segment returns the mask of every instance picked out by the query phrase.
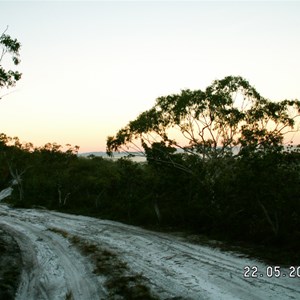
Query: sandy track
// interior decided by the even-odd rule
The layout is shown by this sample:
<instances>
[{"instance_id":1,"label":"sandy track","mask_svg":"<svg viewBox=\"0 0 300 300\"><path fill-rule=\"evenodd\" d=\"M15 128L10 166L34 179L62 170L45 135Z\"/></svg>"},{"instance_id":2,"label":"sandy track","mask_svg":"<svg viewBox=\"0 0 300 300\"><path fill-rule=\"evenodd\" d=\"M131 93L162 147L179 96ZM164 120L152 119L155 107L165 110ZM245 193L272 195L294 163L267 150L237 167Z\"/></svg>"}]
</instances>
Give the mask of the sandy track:
<instances>
[{"instance_id":1,"label":"sandy track","mask_svg":"<svg viewBox=\"0 0 300 300\"><path fill-rule=\"evenodd\" d=\"M32 224L29 222L23 222L16 219L5 218L1 216L1 225L14 236L21 249L24 267L21 277L21 282L17 294L16 299L65 299L69 297L72 299L105 299L105 293L92 271L92 264L79 254L69 243L66 239L49 231L44 227L39 224Z\"/></svg>"},{"instance_id":2,"label":"sandy track","mask_svg":"<svg viewBox=\"0 0 300 300\"><path fill-rule=\"evenodd\" d=\"M236 254L219 252L219 250L188 243L179 238L166 234L151 232L140 228L119 223L80 216L69 215L55 212L36 210L13 210L0 205L0 223L10 228L13 232L23 251L25 259L25 269L22 283L19 290L18 299L65 299L65 295L71 290L74 299L105 299L105 290L100 286L99 281L91 271L91 264L72 247L66 239L48 229L62 230L98 245L114 251L122 261L127 262L133 273L141 273L147 278L149 287L161 299L213 299L300 299L300 278L278 277L268 278L265 271L266 266L260 262L240 257ZM245 265L256 266L263 277L253 278L243 278ZM283 273L289 271L282 268Z\"/></svg>"}]
</instances>

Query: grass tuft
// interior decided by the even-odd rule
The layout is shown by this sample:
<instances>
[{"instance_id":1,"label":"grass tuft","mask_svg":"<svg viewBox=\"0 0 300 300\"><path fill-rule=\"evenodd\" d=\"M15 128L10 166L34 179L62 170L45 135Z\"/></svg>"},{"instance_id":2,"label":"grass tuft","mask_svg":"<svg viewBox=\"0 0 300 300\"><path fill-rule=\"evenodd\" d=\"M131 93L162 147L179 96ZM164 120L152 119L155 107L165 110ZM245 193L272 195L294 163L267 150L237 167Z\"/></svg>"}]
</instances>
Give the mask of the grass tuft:
<instances>
[{"instance_id":1,"label":"grass tuft","mask_svg":"<svg viewBox=\"0 0 300 300\"><path fill-rule=\"evenodd\" d=\"M73 295L71 291L68 291L65 297L65 300L73 300L73 298L74 300Z\"/></svg>"}]
</instances>

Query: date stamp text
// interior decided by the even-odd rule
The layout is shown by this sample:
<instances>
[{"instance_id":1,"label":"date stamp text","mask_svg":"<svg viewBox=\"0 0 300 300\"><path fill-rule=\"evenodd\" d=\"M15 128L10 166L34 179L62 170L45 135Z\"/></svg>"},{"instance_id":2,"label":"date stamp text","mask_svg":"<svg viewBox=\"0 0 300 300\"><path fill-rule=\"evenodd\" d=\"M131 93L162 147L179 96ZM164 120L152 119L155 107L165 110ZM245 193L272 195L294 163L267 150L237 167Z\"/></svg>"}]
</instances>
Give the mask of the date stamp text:
<instances>
[{"instance_id":1,"label":"date stamp text","mask_svg":"<svg viewBox=\"0 0 300 300\"><path fill-rule=\"evenodd\" d=\"M287 268L283 268L279 266L266 266L265 268L261 269L260 269L256 266L246 266L245 265L243 274L244 278L258 278L262 277L273 278L285 277L290 278L300 278L300 266L291 266Z\"/></svg>"}]
</instances>

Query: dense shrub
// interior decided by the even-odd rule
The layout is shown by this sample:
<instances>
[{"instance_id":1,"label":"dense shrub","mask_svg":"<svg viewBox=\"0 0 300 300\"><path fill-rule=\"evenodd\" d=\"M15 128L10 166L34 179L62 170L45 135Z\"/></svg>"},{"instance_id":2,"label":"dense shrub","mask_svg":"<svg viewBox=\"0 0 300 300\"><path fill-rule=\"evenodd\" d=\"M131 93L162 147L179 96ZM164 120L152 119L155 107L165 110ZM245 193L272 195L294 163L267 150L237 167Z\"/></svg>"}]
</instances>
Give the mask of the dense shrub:
<instances>
[{"instance_id":1,"label":"dense shrub","mask_svg":"<svg viewBox=\"0 0 300 300\"><path fill-rule=\"evenodd\" d=\"M83 158L70 151L64 152L56 147L30 150L14 145L9 146L2 143L0 157L1 187L7 187L13 179L13 175L19 174L22 180L15 186L11 201L16 205L26 207L39 206L123 221L132 224L189 230L200 233L211 234L227 239L252 242L261 245L280 245L295 250L299 248L300 226L300 203L299 198L300 176L300 154L296 152L282 152L254 153L240 157L218 157L206 160L184 154L173 154L173 160L183 168L176 168L172 165L154 161L146 163L136 163L124 158L116 161L95 157Z\"/></svg>"}]
</instances>

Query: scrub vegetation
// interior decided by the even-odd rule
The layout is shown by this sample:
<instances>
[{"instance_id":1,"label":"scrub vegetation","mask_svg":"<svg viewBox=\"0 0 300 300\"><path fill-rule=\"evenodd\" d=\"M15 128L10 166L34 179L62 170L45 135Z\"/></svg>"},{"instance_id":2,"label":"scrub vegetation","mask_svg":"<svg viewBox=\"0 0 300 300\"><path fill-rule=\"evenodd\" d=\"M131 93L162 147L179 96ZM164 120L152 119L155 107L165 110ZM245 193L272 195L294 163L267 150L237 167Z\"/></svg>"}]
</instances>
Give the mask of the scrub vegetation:
<instances>
[{"instance_id":1,"label":"scrub vegetation","mask_svg":"<svg viewBox=\"0 0 300 300\"><path fill-rule=\"evenodd\" d=\"M14 239L9 233L4 230L0 229L0 299L5 299L10 300L15 299L15 292L18 286L21 272L22 260L19 247L17 243Z\"/></svg>"}]
</instances>

